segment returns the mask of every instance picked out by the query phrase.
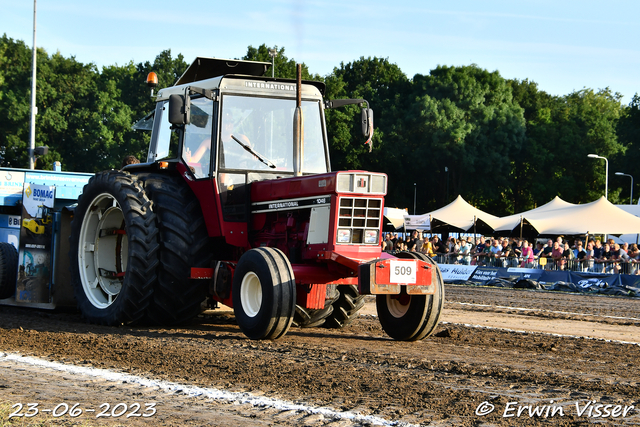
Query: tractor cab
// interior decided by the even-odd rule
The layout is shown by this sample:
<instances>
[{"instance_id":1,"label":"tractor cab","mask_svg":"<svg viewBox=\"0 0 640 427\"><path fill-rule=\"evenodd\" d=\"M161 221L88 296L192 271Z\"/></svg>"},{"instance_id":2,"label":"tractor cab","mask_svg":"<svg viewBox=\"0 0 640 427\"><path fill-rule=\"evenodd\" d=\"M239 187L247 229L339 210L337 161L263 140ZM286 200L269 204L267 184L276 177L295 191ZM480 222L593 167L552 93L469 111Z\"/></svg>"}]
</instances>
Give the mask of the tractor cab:
<instances>
[{"instance_id":1,"label":"tractor cab","mask_svg":"<svg viewBox=\"0 0 640 427\"><path fill-rule=\"evenodd\" d=\"M179 169L200 200L207 199L215 201L216 209L205 217L210 236L224 236L246 247L231 235L234 229L237 235L247 235L246 224L249 218L249 186L252 182L293 177L295 160L293 127L297 90L296 81L262 77L269 63L198 58L178 81L175 86L160 90L157 95L157 105L151 121L148 116L145 127L153 130L146 164L170 162L172 167ZM301 87L301 111L304 122L300 154L302 175L325 173L331 170L324 114L323 94L325 85L320 82L305 82ZM243 72L248 74L214 74Z\"/></svg>"}]
</instances>

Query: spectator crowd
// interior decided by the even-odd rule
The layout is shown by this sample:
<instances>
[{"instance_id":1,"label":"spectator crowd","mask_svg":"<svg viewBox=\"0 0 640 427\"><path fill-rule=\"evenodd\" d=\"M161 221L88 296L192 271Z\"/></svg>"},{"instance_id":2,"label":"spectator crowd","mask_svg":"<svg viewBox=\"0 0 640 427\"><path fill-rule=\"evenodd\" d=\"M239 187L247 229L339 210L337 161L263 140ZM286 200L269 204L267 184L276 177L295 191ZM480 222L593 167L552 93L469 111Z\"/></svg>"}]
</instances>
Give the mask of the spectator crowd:
<instances>
[{"instance_id":1,"label":"spectator crowd","mask_svg":"<svg viewBox=\"0 0 640 427\"><path fill-rule=\"evenodd\" d=\"M583 240L577 238L571 242L559 235L555 240L539 241L532 243L525 239L509 238L483 238L463 237L448 237L445 242L436 235L429 237L416 230L403 239L396 233L387 233L381 244L384 251L393 253L401 251L414 251L423 253L433 258L437 263L502 267L539 268L549 270L565 270L589 272L627 274L640 274L640 250L637 244L624 243L621 245L610 239L603 244L600 239L591 238L584 244Z\"/></svg>"}]
</instances>

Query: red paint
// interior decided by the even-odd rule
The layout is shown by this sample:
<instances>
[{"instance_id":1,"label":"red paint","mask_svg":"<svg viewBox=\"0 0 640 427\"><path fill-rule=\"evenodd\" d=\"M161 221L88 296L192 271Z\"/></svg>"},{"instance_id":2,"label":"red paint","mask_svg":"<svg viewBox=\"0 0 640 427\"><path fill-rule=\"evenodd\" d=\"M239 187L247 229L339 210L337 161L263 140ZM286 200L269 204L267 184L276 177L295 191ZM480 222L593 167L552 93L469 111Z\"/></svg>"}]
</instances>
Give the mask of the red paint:
<instances>
[{"instance_id":1,"label":"red paint","mask_svg":"<svg viewBox=\"0 0 640 427\"><path fill-rule=\"evenodd\" d=\"M217 187L214 185L215 181L211 179L189 180L186 176L193 177L184 164L179 162L176 167L177 170L194 193L195 197L199 200L209 237L218 237L222 235L220 225L220 218L221 218L218 200Z\"/></svg>"},{"instance_id":2,"label":"red paint","mask_svg":"<svg viewBox=\"0 0 640 427\"><path fill-rule=\"evenodd\" d=\"M308 309L323 309L325 304L326 292L327 284L314 284L312 285L303 285L297 287L297 304Z\"/></svg>"},{"instance_id":3,"label":"red paint","mask_svg":"<svg viewBox=\"0 0 640 427\"><path fill-rule=\"evenodd\" d=\"M209 279L213 277L213 275L214 269L210 268L198 268L192 267L191 270L191 274L190 278L193 279Z\"/></svg>"},{"instance_id":4,"label":"red paint","mask_svg":"<svg viewBox=\"0 0 640 427\"><path fill-rule=\"evenodd\" d=\"M357 271L351 276L330 271L327 264L317 264L315 265L299 264L292 265L296 282L296 283L301 284L317 283L328 284L358 284Z\"/></svg>"}]
</instances>

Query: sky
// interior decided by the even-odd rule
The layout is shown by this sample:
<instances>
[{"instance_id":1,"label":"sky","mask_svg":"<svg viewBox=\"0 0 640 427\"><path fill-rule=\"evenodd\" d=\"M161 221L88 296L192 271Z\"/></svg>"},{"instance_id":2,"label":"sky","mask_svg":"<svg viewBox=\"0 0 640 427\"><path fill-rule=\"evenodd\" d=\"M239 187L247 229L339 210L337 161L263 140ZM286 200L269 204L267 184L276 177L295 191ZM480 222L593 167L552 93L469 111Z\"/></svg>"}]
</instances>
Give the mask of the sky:
<instances>
[{"instance_id":1,"label":"sky","mask_svg":"<svg viewBox=\"0 0 640 427\"><path fill-rule=\"evenodd\" d=\"M485 1L461 0L454 2L425 0L415 1L346 0L178 1L156 0L150 1L38 0L36 45L51 54L56 52L84 63L94 63L98 67L152 61L163 50L170 49L174 57L181 52L188 64L196 57L239 58L246 54L248 46L283 46L288 58L307 64L311 73L327 75L336 67L364 57L386 58L397 65L410 79L416 74L427 74L439 65L456 66L475 64L490 71L498 71L504 78L535 81L540 89L553 95L565 95L585 87L596 90L608 87L623 95L622 103L628 104L635 93L640 93L640 51L639 32L640 0L574 0ZM33 46L34 1L30 0L0 0L0 33Z\"/></svg>"}]
</instances>

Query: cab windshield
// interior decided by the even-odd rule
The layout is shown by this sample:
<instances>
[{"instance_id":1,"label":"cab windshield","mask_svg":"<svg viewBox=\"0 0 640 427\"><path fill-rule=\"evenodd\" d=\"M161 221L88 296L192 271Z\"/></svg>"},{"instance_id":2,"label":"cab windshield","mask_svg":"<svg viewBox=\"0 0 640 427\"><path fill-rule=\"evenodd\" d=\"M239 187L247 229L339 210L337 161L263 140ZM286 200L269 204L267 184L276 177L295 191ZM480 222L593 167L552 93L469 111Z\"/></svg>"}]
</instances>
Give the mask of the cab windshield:
<instances>
[{"instance_id":1,"label":"cab windshield","mask_svg":"<svg viewBox=\"0 0 640 427\"><path fill-rule=\"evenodd\" d=\"M228 95L223 95L220 134L219 166L221 170L251 170L293 172L293 118L296 104L294 100ZM304 121L303 164L302 171L306 173L323 173L328 171L322 125L320 101L302 101L302 109Z\"/></svg>"}]
</instances>

